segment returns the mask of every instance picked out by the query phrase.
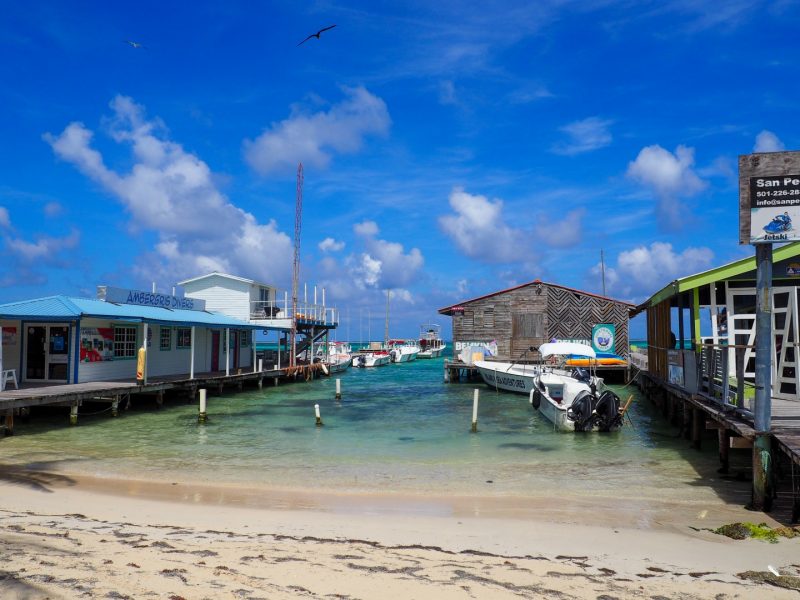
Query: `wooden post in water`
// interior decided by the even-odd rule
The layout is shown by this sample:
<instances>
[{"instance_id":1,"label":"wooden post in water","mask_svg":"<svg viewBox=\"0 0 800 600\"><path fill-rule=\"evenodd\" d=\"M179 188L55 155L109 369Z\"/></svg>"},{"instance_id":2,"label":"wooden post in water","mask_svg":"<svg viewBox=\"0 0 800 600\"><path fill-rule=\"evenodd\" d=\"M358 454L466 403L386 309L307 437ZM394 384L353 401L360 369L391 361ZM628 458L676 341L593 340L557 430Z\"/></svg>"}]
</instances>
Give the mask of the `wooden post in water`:
<instances>
[{"instance_id":1,"label":"wooden post in water","mask_svg":"<svg viewBox=\"0 0 800 600\"><path fill-rule=\"evenodd\" d=\"M318 426L322 426L323 424L322 419L321 421L321 416L319 404L314 404L315 411L316 425Z\"/></svg>"},{"instance_id":2,"label":"wooden post in water","mask_svg":"<svg viewBox=\"0 0 800 600\"><path fill-rule=\"evenodd\" d=\"M718 430L719 450L719 456L721 465L718 472L726 475L729 471L729 461L730 439L730 433L724 425L720 425Z\"/></svg>"},{"instance_id":3,"label":"wooden post in water","mask_svg":"<svg viewBox=\"0 0 800 600\"><path fill-rule=\"evenodd\" d=\"M198 423L205 423L207 420L207 390L204 388L199 390L199 410Z\"/></svg>"},{"instance_id":4,"label":"wooden post in water","mask_svg":"<svg viewBox=\"0 0 800 600\"><path fill-rule=\"evenodd\" d=\"M342 398L341 387L341 381L338 377L335 381L336 385L336 390L335 397L336 399L340 399Z\"/></svg>"},{"instance_id":5,"label":"wooden post in water","mask_svg":"<svg viewBox=\"0 0 800 600\"><path fill-rule=\"evenodd\" d=\"M9 436L13 435L14 427L14 413L13 409L9 409L6 413L5 418L5 435Z\"/></svg>"},{"instance_id":6,"label":"wooden post in water","mask_svg":"<svg viewBox=\"0 0 800 600\"><path fill-rule=\"evenodd\" d=\"M77 425L78 417L78 406L77 402L71 405L70 410L70 415L69 419L70 425Z\"/></svg>"},{"instance_id":7,"label":"wooden post in water","mask_svg":"<svg viewBox=\"0 0 800 600\"><path fill-rule=\"evenodd\" d=\"M752 509L770 511L772 503L771 476L772 465L771 444L771 404L772 382L772 363L775 359L772 348L772 243L756 244L756 329L755 342L756 346L755 363L755 405L753 410L755 435L752 460L753 476Z\"/></svg>"},{"instance_id":8,"label":"wooden post in water","mask_svg":"<svg viewBox=\"0 0 800 600\"><path fill-rule=\"evenodd\" d=\"M692 407L692 448L699 450L701 449L702 441L702 436L705 425L705 416L701 409Z\"/></svg>"},{"instance_id":9,"label":"wooden post in water","mask_svg":"<svg viewBox=\"0 0 800 600\"><path fill-rule=\"evenodd\" d=\"M478 410L479 400L479 389L475 388L473 396L473 406L472 421L471 432L476 433L477 431Z\"/></svg>"},{"instance_id":10,"label":"wooden post in water","mask_svg":"<svg viewBox=\"0 0 800 600\"><path fill-rule=\"evenodd\" d=\"M112 401L111 406L111 413L112 417L117 417L118 415L119 397L115 396Z\"/></svg>"}]
</instances>

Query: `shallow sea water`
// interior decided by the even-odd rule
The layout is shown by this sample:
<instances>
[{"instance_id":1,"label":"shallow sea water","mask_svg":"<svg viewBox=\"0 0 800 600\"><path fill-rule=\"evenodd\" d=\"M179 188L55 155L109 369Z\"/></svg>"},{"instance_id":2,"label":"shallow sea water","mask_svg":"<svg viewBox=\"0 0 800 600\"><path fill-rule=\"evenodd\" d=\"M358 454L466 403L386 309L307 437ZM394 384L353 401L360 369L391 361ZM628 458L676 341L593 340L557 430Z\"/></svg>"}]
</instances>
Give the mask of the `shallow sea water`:
<instances>
[{"instance_id":1,"label":"shallow sea water","mask_svg":"<svg viewBox=\"0 0 800 600\"><path fill-rule=\"evenodd\" d=\"M36 416L27 424L19 423L14 436L0 439L0 461L69 473L166 481L189 481L354 492L472 495L542 496L560 493L644 499L688 501L708 499L714 492L704 481L714 476L718 465L715 446L696 453L633 387L613 386L623 400L634 393L631 415L634 425L612 434L569 434L553 432L551 424L529 406L527 396L494 391L479 383L444 384L442 358L369 369L351 369L341 375L343 400L335 401L335 377L313 381L208 397L208 424L197 424L197 405L169 399L160 411L152 404L135 405L115 419L107 412L90 416L84 407L77 427L68 427L66 411ZM473 391L480 388L479 432L470 433ZM314 406L320 404L324 427L315 427Z\"/></svg>"}]
</instances>

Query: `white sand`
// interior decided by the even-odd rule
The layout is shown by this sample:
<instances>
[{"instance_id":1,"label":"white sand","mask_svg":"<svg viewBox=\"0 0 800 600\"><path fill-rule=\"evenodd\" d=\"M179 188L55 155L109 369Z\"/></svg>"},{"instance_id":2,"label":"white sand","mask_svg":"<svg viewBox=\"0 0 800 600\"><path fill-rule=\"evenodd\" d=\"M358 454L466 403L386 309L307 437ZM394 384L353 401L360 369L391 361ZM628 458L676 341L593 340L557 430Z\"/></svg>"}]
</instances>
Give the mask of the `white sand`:
<instances>
[{"instance_id":1,"label":"white sand","mask_svg":"<svg viewBox=\"0 0 800 600\"><path fill-rule=\"evenodd\" d=\"M798 598L797 592L742 580L736 574L746 570L766 571L769 564L783 574L797 575L800 564L800 539L771 544L754 540L734 541L700 529L740 520L772 522L766 516L716 502L704 506L676 504L657 506L600 499L440 498L353 495L176 484L80 479L69 485L45 481L46 492L34 488L22 476L15 485L0 474L0 598L289 598L308 597L385 598L653 598Z\"/></svg>"}]
</instances>

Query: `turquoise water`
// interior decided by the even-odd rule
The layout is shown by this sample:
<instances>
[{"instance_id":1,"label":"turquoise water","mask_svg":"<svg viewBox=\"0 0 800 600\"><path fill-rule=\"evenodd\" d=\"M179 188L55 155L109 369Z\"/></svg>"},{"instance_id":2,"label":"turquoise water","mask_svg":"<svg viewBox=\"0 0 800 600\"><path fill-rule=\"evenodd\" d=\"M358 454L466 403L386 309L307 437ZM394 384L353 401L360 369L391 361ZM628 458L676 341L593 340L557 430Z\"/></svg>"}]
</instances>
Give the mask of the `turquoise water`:
<instances>
[{"instance_id":1,"label":"turquoise water","mask_svg":"<svg viewBox=\"0 0 800 600\"><path fill-rule=\"evenodd\" d=\"M341 491L466 494L542 495L554 492L662 499L700 499L713 492L697 482L713 474L717 466L716 451L696 452L656 413L649 403L638 398L630 411L635 425L613 434L569 434L553 432L551 424L531 409L526 396L493 391L482 384L444 384L442 359L386 366L378 369L351 369L342 375L343 400L334 400L335 378L208 397L209 423L197 424L197 406L168 398L162 411L151 405L135 407L115 419L107 412L97 415L81 414L78 427L68 427L66 413L37 416L28 424L18 423L16 435L0 440L3 462L38 463L44 468L111 478L121 476L152 480L217 482ZM470 433L473 391L480 388L479 433ZM314 406L320 404L324 427L315 427ZM632 386L618 392L624 398L637 390Z\"/></svg>"}]
</instances>

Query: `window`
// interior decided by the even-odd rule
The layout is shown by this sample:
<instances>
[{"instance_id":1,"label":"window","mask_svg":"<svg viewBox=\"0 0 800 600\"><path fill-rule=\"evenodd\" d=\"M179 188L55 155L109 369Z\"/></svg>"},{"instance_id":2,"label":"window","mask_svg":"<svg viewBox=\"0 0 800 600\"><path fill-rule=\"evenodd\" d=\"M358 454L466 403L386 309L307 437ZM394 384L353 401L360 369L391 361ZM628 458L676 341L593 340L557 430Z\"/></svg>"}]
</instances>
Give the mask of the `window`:
<instances>
[{"instance_id":1,"label":"window","mask_svg":"<svg viewBox=\"0 0 800 600\"><path fill-rule=\"evenodd\" d=\"M176 349L187 349L191 348L191 328L176 328Z\"/></svg>"},{"instance_id":2,"label":"window","mask_svg":"<svg viewBox=\"0 0 800 600\"><path fill-rule=\"evenodd\" d=\"M136 357L137 349L137 334L136 327L114 326L114 351L113 355L115 359L127 359Z\"/></svg>"},{"instance_id":3,"label":"window","mask_svg":"<svg viewBox=\"0 0 800 600\"><path fill-rule=\"evenodd\" d=\"M495 322L494 321L494 311L493 307L484 309L483 318L483 323L484 327L494 327Z\"/></svg>"},{"instance_id":4,"label":"window","mask_svg":"<svg viewBox=\"0 0 800 600\"><path fill-rule=\"evenodd\" d=\"M473 311L466 311L465 309L463 317L463 325L466 326L473 326L474 322L474 315Z\"/></svg>"},{"instance_id":5,"label":"window","mask_svg":"<svg viewBox=\"0 0 800 600\"><path fill-rule=\"evenodd\" d=\"M250 346L250 330L242 330L240 333L240 347L244 348Z\"/></svg>"},{"instance_id":6,"label":"window","mask_svg":"<svg viewBox=\"0 0 800 600\"><path fill-rule=\"evenodd\" d=\"M167 351L171 350L172 329L169 327L165 327L163 325L160 329L160 350L164 350Z\"/></svg>"}]
</instances>

